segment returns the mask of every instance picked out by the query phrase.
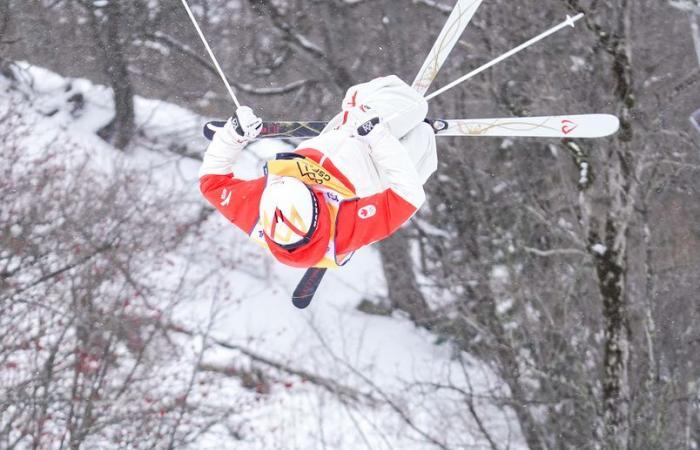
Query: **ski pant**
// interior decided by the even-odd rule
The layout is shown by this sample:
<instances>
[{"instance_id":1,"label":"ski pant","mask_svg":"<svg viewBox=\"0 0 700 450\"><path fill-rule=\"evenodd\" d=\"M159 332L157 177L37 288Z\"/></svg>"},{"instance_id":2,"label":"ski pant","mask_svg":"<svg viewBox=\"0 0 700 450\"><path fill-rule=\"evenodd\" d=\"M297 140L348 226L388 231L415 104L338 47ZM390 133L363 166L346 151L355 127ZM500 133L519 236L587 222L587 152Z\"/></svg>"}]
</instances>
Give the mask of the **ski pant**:
<instances>
[{"instance_id":1,"label":"ski pant","mask_svg":"<svg viewBox=\"0 0 700 450\"><path fill-rule=\"evenodd\" d=\"M436 149L435 134L431 126L423 121L427 115L428 107L426 100L416 91L396 76L391 75L384 77L377 78L368 82L356 85L348 89L342 104L344 110L361 105L366 105L382 119L386 121L392 134L397 138L406 149L417 170L423 184L437 169L438 162ZM332 129L342 121L342 112L331 121L326 129Z\"/></svg>"}]
</instances>

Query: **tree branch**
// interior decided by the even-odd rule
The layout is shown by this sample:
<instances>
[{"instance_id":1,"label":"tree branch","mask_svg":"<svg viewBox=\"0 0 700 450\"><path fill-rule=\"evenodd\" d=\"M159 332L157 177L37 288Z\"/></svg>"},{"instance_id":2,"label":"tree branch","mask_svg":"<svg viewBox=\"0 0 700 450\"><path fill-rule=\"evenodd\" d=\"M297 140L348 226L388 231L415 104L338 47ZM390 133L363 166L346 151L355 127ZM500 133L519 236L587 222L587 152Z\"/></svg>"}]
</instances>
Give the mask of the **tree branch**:
<instances>
[{"instance_id":1,"label":"tree branch","mask_svg":"<svg viewBox=\"0 0 700 450\"><path fill-rule=\"evenodd\" d=\"M323 377L301 369L294 368L283 363L272 359L238 345L216 338L210 337L211 341L223 348L240 352L254 361L268 366L285 373L299 377L325 389L329 392L342 398L357 402L364 400L373 405L378 401L371 394L362 392L350 387L342 385L334 380ZM173 331L193 337L195 333L179 325L171 324L166 327ZM226 370L209 364L206 367L211 370L221 372Z\"/></svg>"},{"instance_id":2,"label":"tree branch","mask_svg":"<svg viewBox=\"0 0 700 450\"><path fill-rule=\"evenodd\" d=\"M155 42L163 44L176 51L190 58L218 78L219 76L218 72L208 59L203 57L189 46L162 32L158 31L154 33L148 33L144 37ZM260 88L247 84L242 84L229 80L229 81L236 89L249 94L264 96L270 96L284 94L293 92L309 84L318 82L318 80L312 79L300 79L292 82L284 86L265 88Z\"/></svg>"}]
</instances>

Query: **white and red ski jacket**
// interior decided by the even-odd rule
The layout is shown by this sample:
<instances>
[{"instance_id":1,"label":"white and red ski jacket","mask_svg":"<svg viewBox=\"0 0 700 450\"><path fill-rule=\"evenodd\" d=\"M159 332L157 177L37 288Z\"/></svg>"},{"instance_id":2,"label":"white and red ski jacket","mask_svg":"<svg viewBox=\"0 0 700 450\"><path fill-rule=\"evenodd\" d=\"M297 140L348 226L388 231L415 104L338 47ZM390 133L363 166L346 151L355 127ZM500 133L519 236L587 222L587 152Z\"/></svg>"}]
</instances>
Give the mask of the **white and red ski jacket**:
<instances>
[{"instance_id":1,"label":"white and red ski jacket","mask_svg":"<svg viewBox=\"0 0 700 450\"><path fill-rule=\"evenodd\" d=\"M426 199L420 178L406 150L398 140L389 133L384 133L371 149L365 143L353 136L349 128L342 126L302 143L295 152L314 160L353 190L358 197L341 200L337 212L336 223L325 227L319 227L311 242L291 252L270 245L270 250L279 261L295 267L314 267L325 256L330 245L334 245L336 254L346 254L387 237L395 231L413 215ZM199 173L201 191L208 201L220 211L231 222L249 235L259 222L259 202L267 181L265 176L251 180L244 180L236 177L233 165L245 145L221 130L215 135L206 152Z\"/></svg>"}]
</instances>

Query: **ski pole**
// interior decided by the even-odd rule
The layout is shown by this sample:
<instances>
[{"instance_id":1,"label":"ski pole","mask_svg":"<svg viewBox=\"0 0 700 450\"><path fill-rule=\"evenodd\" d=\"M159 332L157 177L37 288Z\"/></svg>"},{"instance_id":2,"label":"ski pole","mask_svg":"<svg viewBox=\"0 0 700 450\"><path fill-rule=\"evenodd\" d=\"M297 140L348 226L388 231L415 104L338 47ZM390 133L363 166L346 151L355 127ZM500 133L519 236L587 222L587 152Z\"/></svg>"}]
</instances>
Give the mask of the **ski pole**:
<instances>
[{"instance_id":1,"label":"ski pole","mask_svg":"<svg viewBox=\"0 0 700 450\"><path fill-rule=\"evenodd\" d=\"M580 13L573 17L567 15L566 20L526 42L498 57L469 73L454 81L429 95L424 98L428 101L455 86L473 77L487 69L493 66L539 41L555 33L566 26L574 27L575 22L582 18L584 14Z\"/></svg>"},{"instance_id":2,"label":"ski pole","mask_svg":"<svg viewBox=\"0 0 700 450\"><path fill-rule=\"evenodd\" d=\"M236 107L240 107L240 104L231 87L223 71L218 62L194 16L186 0L182 0L182 3L186 10L207 51L227 89Z\"/></svg>"},{"instance_id":3,"label":"ski pole","mask_svg":"<svg viewBox=\"0 0 700 450\"><path fill-rule=\"evenodd\" d=\"M428 101L444 92L491 67L509 57L519 52L565 27L568 26L574 27L574 23L582 18L584 14L580 13L573 17L568 15L565 21L535 37L489 62L434 92L424 98ZM383 118L383 122L388 122L401 115L405 111L400 111ZM360 133L360 128L357 132Z\"/></svg>"}]
</instances>

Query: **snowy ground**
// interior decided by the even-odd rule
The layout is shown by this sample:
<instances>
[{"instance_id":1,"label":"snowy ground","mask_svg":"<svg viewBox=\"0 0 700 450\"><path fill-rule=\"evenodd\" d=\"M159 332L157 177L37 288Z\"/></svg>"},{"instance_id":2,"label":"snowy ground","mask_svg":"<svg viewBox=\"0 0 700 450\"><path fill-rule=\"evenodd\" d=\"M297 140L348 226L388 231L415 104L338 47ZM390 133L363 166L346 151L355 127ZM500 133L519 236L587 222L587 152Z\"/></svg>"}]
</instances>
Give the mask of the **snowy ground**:
<instances>
[{"instance_id":1,"label":"snowy ground","mask_svg":"<svg viewBox=\"0 0 700 450\"><path fill-rule=\"evenodd\" d=\"M386 294L378 255L371 249L363 249L340 271L328 273L311 306L303 311L293 308L289 296L303 272L278 265L216 213L209 216L199 236L191 236L168 257L173 264L167 272L153 273L165 286L186 272L185 297L174 313L175 322L191 330L208 330L214 340L245 349L248 353L211 343L204 354L207 365L259 367L275 380L268 395L260 395L243 388L238 378L222 377L209 401L225 403L255 398L241 407L239 421L243 426L243 441L233 441L217 426L201 436L194 449L304 449L333 447L341 449L430 448L426 440L435 439L450 448L491 448L456 391L436 386L452 386L472 393L480 420L501 448L525 448L511 410L483 401L479 394L508 393L490 371L473 358L467 368L455 363L448 344L436 345L436 338L399 315L391 317L366 315L355 308L362 299L376 299ZM111 118L112 110L109 90L84 80L68 80L42 69L24 65L26 107L37 111L34 130L26 143L28 151L35 151L60 136L75 143L100 171L151 168L163 189L173 190L175 203L201 202L196 175L199 162L171 152L173 148L197 154L207 146L199 131L205 119L169 103L137 98L137 123L141 132L128 151L119 153L93 134ZM244 155L239 174L256 177L265 158L284 148L279 140L253 144ZM292 372L314 374L340 388L347 388L348 395L338 395ZM82 92L86 104L78 114L72 114L71 96ZM280 371L254 360L260 356L285 367Z\"/></svg>"}]
</instances>

